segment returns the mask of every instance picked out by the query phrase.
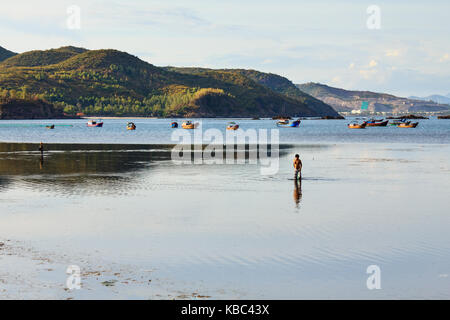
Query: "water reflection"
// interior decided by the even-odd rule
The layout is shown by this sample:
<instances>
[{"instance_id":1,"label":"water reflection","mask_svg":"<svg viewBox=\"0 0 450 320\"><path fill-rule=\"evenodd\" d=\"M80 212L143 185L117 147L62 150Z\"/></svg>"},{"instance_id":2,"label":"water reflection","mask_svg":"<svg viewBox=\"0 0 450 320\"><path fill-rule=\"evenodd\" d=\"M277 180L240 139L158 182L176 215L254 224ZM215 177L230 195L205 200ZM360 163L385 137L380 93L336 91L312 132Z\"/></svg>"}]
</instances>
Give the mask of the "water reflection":
<instances>
[{"instance_id":1,"label":"water reflection","mask_svg":"<svg viewBox=\"0 0 450 320\"><path fill-rule=\"evenodd\" d=\"M294 179L294 196L293 194L295 204L297 209L300 209L300 205L302 200L303 195L302 194L302 180L300 179L301 180Z\"/></svg>"},{"instance_id":2,"label":"water reflection","mask_svg":"<svg viewBox=\"0 0 450 320\"><path fill-rule=\"evenodd\" d=\"M100 192L100 190L118 192L123 186L131 189L139 187L146 188L148 181L143 181L143 172L150 172L164 162L171 161L173 145L119 145L69 144L41 144L0 143L0 178L10 178L14 177L13 181L20 184L27 189L33 189L37 188L42 191L55 192L61 192L69 194L77 193ZM288 147L280 147L280 156L288 152ZM238 151L236 149L234 156L236 159ZM247 160L249 150L245 150ZM7 184L2 183L4 189ZM226 155L224 150L224 159Z\"/></svg>"}]
</instances>

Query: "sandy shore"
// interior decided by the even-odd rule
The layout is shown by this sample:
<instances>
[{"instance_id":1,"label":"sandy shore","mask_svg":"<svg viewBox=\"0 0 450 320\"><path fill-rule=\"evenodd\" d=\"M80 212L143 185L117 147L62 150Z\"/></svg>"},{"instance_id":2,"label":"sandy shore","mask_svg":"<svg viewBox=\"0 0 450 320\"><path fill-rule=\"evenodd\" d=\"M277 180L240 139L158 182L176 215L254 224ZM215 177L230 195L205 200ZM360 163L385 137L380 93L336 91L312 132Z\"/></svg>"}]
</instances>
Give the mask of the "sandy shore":
<instances>
[{"instance_id":1,"label":"sandy shore","mask_svg":"<svg viewBox=\"0 0 450 320\"><path fill-rule=\"evenodd\" d=\"M0 300L25 300L29 299L46 300L103 299L159 299L172 300L209 299L209 296L176 287L171 281L155 277L155 270L142 270L133 266L107 262L98 257L86 256L85 257L39 251L23 242L8 240L0 240L0 293ZM68 280L71 276L67 271L75 260L80 270L80 289L68 288Z\"/></svg>"}]
</instances>

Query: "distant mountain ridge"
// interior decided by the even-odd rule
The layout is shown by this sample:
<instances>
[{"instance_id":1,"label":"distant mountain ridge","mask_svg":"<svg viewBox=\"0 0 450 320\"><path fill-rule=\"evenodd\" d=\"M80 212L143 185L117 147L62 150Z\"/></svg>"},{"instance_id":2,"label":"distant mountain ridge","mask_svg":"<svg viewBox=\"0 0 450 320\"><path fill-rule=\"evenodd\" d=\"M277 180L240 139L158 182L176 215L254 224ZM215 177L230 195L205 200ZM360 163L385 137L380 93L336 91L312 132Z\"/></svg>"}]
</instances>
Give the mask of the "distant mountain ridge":
<instances>
[{"instance_id":1,"label":"distant mountain ridge","mask_svg":"<svg viewBox=\"0 0 450 320\"><path fill-rule=\"evenodd\" d=\"M441 104L450 104L450 94L446 95L448 96L438 95L432 95L425 97L421 97L413 96L407 97L410 99L426 101L430 101Z\"/></svg>"},{"instance_id":2,"label":"distant mountain ridge","mask_svg":"<svg viewBox=\"0 0 450 320\"><path fill-rule=\"evenodd\" d=\"M404 112L438 112L450 110L450 106L433 102L399 97L389 94L366 91L354 91L331 87L320 83L307 83L296 85L300 90L307 93L320 100L330 105L336 110L340 112L350 112L353 110L360 110L362 102L369 102L368 110L372 112L387 112L391 113Z\"/></svg>"},{"instance_id":3,"label":"distant mountain ridge","mask_svg":"<svg viewBox=\"0 0 450 320\"><path fill-rule=\"evenodd\" d=\"M1 62L13 56L17 55L17 53L15 53L4 48L0 46L0 62Z\"/></svg>"},{"instance_id":4,"label":"distant mountain ridge","mask_svg":"<svg viewBox=\"0 0 450 320\"><path fill-rule=\"evenodd\" d=\"M288 80L279 76L244 70L202 70L198 72L184 71L178 68L163 68L155 66L125 52L114 50L89 50L72 46L42 51L32 51L13 56L0 63L0 99L38 99L49 102L70 115L81 113L95 115L128 116L132 115L170 117L271 117L276 115L297 116L333 116L338 115L330 106L300 91ZM265 77L269 83L264 82Z\"/></svg>"}]
</instances>

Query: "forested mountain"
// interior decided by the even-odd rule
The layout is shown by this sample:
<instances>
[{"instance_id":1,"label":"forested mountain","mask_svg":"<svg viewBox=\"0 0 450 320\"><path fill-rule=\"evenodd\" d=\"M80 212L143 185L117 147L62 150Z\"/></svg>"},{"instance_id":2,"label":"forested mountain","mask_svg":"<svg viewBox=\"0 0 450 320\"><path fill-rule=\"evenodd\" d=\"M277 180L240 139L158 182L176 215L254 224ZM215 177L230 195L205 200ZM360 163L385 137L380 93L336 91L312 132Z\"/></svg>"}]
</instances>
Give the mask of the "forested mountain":
<instances>
[{"instance_id":1,"label":"forested mountain","mask_svg":"<svg viewBox=\"0 0 450 320\"><path fill-rule=\"evenodd\" d=\"M167 117L171 116L198 117L269 117L281 114L291 116L335 116L336 112L325 104L303 93L290 85L289 80L273 75L268 76L285 84L279 86L263 81L265 74L254 71L238 70L203 70L199 72L184 72L170 68L157 67L127 53L114 50L89 50L72 47L64 47L57 49L27 52L9 58L0 63L0 99L9 99L42 100L52 103L59 109L70 115L81 113L92 115L130 116L130 115Z\"/></svg>"},{"instance_id":2,"label":"forested mountain","mask_svg":"<svg viewBox=\"0 0 450 320\"><path fill-rule=\"evenodd\" d=\"M333 108L322 101L302 91L288 79L278 75L270 73L264 73L256 70L236 69L226 69L216 70L200 68L184 68L168 67L165 69L172 71L183 73L199 75L214 72L228 72L242 75L276 92L304 103L308 108L322 116L338 116L338 113Z\"/></svg>"},{"instance_id":3,"label":"forested mountain","mask_svg":"<svg viewBox=\"0 0 450 320\"><path fill-rule=\"evenodd\" d=\"M0 62L9 58L15 55L17 54L13 52L6 49L2 47L0 47Z\"/></svg>"}]
</instances>

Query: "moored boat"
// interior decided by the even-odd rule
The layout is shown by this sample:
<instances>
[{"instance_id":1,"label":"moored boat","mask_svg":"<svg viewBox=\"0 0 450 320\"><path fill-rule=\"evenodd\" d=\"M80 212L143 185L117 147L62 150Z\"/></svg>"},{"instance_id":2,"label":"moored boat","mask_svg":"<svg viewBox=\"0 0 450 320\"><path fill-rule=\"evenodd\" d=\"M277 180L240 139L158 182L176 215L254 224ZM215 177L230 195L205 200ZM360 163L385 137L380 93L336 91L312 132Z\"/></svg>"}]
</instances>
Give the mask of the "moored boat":
<instances>
[{"instance_id":1,"label":"moored boat","mask_svg":"<svg viewBox=\"0 0 450 320\"><path fill-rule=\"evenodd\" d=\"M228 130L235 130L239 129L239 125L234 122L230 122L229 124L228 122L227 129Z\"/></svg>"},{"instance_id":2,"label":"moored boat","mask_svg":"<svg viewBox=\"0 0 450 320\"><path fill-rule=\"evenodd\" d=\"M367 121L367 127L386 127L389 121L387 119L386 121L380 120L371 120Z\"/></svg>"},{"instance_id":3,"label":"moored boat","mask_svg":"<svg viewBox=\"0 0 450 320\"><path fill-rule=\"evenodd\" d=\"M277 124L278 125L285 125L289 124L289 119L282 119L278 121Z\"/></svg>"},{"instance_id":4,"label":"moored boat","mask_svg":"<svg viewBox=\"0 0 450 320\"><path fill-rule=\"evenodd\" d=\"M90 120L87 124L88 127L103 127L103 122L101 120L95 121L97 120Z\"/></svg>"},{"instance_id":5,"label":"moored boat","mask_svg":"<svg viewBox=\"0 0 450 320\"><path fill-rule=\"evenodd\" d=\"M367 124L367 122L364 122L360 124L358 123L352 123L348 124L348 128L353 129L362 129L366 128Z\"/></svg>"},{"instance_id":6,"label":"moored boat","mask_svg":"<svg viewBox=\"0 0 450 320\"><path fill-rule=\"evenodd\" d=\"M282 122L284 123L278 122L277 125L279 127L287 127L285 128L291 127L291 128L295 127L299 127L301 122L301 120L297 119L299 120L291 121L293 122L287 121L287 123Z\"/></svg>"},{"instance_id":7,"label":"moored boat","mask_svg":"<svg viewBox=\"0 0 450 320\"><path fill-rule=\"evenodd\" d=\"M390 126L397 126L401 124L409 124L412 122L410 121L406 121L406 119L400 119L402 120L397 120L390 122L389 123Z\"/></svg>"},{"instance_id":8,"label":"moored boat","mask_svg":"<svg viewBox=\"0 0 450 320\"><path fill-rule=\"evenodd\" d=\"M199 124L197 123L192 123L191 121L187 121L183 123L182 124L182 128L185 129L195 129L197 128Z\"/></svg>"},{"instance_id":9,"label":"moored boat","mask_svg":"<svg viewBox=\"0 0 450 320\"><path fill-rule=\"evenodd\" d=\"M402 128L415 128L417 127L419 123L417 122L415 123L402 123L397 126L397 127Z\"/></svg>"}]
</instances>

